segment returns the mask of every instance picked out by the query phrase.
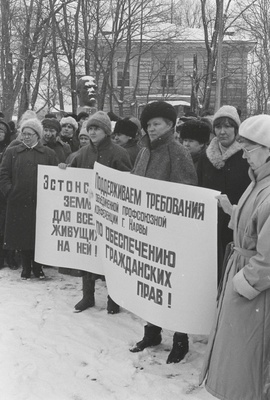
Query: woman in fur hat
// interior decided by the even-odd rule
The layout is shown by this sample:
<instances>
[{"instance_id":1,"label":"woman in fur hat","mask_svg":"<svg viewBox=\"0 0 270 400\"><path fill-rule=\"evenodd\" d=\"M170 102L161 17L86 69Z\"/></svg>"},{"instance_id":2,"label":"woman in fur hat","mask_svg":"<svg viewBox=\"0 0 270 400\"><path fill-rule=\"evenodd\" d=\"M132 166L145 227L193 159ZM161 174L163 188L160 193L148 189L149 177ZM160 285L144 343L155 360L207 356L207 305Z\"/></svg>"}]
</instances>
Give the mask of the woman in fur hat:
<instances>
[{"instance_id":1,"label":"woman in fur hat","mask_svg":"<svg viewBox=\"0 0 270 400\"><path fill-rule=\"evenodd\" d=\"M122 147L126 149L129 154L132 165L133 166L135 162L137 156L140 149L137 142L136 137L138 129L137 125L128 118L126 118L116 122L114 129L114 139L115 143Z\"/></svg>"},{"instance_id":2,"label":"woman in fur hat","mask_svg":"<svg viewBox=\"0 0 270 400\"><path fill-rule=\"evenodd\" d=\"M144 177L172 182L192 185L196 185L197 181L196 172L189 152L178 142L174 139L174 129L176 122L177 115L173 106L163 101L148 104L143 111L141 117L141 124L146 134L142 141L146 141L145 146L140 151L136 159L132 173ZM150 346L154 346L160 344L161 340L161 327L148 323L144 326L144 335L142 340L135 344L130 350L132 352L139 352ZM167 359L167 363L177 363L181 361L189 351L188 337L186 333L179 332L175 332L173 338L173 347Z\"/></svg>"},{"instance_id":3,"label":"woman in fur hat","mask_svg":"<svg viewBox=\"0 0 270 400\"><path fill-rule=\"evenodd\" d=\"M37 167L39 164L44 165L57 165L57 159L54 151L42 145L40 141L42 134L42 125L37 118L23 120L21 124L20 129L21 142L15 146L6 149L0 168L0 189L7 202L6 222L5 227L4 248L10 250L21 250L22 270L21 275L22 279L29 279L31 275L31 268L36 277L40 278L44 277L42 266L34 261L36 199L37 191Z\"/></svg>"},{"instance_id":4,"label":"woman in fur hat","mask_svg":"<svg viewBox=\"0 0 270 400\"><path fill-rule=\"evenodd\" d=\"M199 160L197 169L199 186L220 191L222 194L226 194L232 203L236 204L250 182L248 174L248 164L246 160L242 158L243 153L241 147L237 141L238 130L241 122L239 116L235 107L228 105L223 105L215 114L213 118L213 129L215 136L210 143L206 151ZM220 207L218 210L218 284L222 275L222 265L226 247L228 243L232 241L232 232L228 227L229 218Z\"/></svg>"},{"instance_id":5,"label":"woman in fur hat","mask_svg":"<svg viewBox=\"0 0 270 400\"><path fill-rule=\"evenodd\" d=\"M192 158L195 168L197 168L198 161L200 157L206 150L207 144L208 144L211 130L208 124L199 120L191 119L183 123L180 133L180 137L182 141L183 146L188 150Z\"/></svg>"},{"instance_id":6,"label":"woman in fur hat","mask_svg":"<svg viewBox=\"0 0 270 400\"><path fill-rule=\"evenodd\" d=\"M63 142L69 144L70 147L72 152L77 151L79 148L79 144L76 133L79 127L78 123L75 118L71 117L73 116L68 115L68 116L63 117L60 121L61 128L60 137Z\"/></svg>"},{"instance_id":7,"label":"woman in fur hat","mask_svg":"<svg viewBox=\"0 0 270 400\"><path fill-rule=\"evenodd\" d=\"M60 139L61 125L57 119L53 118L45 118L42 120L43 132L41 142L44 146L48 146L50 148L55 152L59 163L64 162L71 152L70 144L64 142Z\"/></svg>"},{"instance_id":8,"label":"woman in fur hat","mask_svg":"<svg viewBox=\"0 0 270 400\"><path fill-rule=\"evenodd\" d=\"M201 377L201 382L206 378L206 389L215 397L225 400L270 400L270 375L269 371L270 361L270 255L269 237L270 227L270 115L257 115L246 119L239 127L239 140L243 156L250 166L249 173L251 180L250 184L239 200L238 204L233 206L226 195L217 196L220 204L230 219L230 226L234 234L234 241L231 254L228 258L220 295L218 301L215 321L210 335Z\"/></svg>"}]
</instances>

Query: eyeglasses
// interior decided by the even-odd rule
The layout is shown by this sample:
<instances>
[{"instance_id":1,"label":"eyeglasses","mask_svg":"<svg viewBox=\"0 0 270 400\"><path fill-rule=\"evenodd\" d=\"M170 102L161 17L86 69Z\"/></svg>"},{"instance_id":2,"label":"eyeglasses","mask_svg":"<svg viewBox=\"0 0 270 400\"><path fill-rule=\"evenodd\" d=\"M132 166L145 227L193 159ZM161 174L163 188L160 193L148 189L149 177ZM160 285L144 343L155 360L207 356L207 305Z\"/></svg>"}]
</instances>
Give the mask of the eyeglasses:
<instances>
[{"instance_id":1,"label":"eyeglasses","mask_svg":"<svg viewBox=\"0 0 270 400\"><path fill-rule=\"evenodd\" d=\"M21 133L21 136L24 137L30 137L31 138L35 136L37 134L35 133L30 133L24 132L26 133Z\"/></svg>"},{"instance_id":2,"label":"eyeglasses","mask_svg":"<svg viewBox=\"0 0 270 400\"><path fill-rule=\"evenodd\" d=\"M262 147L263 146L258 146L254 148L249 150L244 147L242 147L243 151L247 154L249 154L258 149Z\"/></svg>"}]
</instances>

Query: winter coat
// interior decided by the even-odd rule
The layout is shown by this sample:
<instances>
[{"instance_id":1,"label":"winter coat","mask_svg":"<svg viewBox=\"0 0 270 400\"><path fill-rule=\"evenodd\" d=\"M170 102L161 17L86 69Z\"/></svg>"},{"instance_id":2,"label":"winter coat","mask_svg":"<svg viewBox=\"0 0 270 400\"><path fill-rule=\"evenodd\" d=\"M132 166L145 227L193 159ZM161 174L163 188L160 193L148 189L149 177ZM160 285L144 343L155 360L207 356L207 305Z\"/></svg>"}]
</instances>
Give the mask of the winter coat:
<instances>
[{"instance_id":1,"label":"winter coat","mask_svg":"<svg viewBox=\"0 0 270 400\"><path fill-rule=\"evenodd\" d=\"M86 168L93 169L96 161L103 165L110 167L117 170L124 171L130 171L132 167L129 156L126 150L112 142L110 137L106 136L98 145L99 146L95 147L91 141L90 144L83 147L79 150L71 162L71 167Z\"/></svg>"},{"instance_id":2,"label":"winter coat","mask_svg":"<svg viewBox=\"0 0 270 400\"><path fill-rule=\"evenodd\" d=\"M141 149L136 159L134 167L132 171L133 174L159 180L186 184L197 185L197 178L195 169L189 152L178 142L175 140L172 130L168 132L152 142L147 141L146 146Z\"/></svg>"},{"instance_id":3,"label":"winter coat","mask_svg":"<svg viewBox=\"0 0 270 400\"><path fill-rule=\"evenodd\" d=\"M270 247L269 243L270 231L270 160L268 162L256 170L256 176L250 171L252 181L234 209L232 215L230 225L234 231L234 250L228 261L224 278L222 290L217 307L217 314L210 338L200 379L200 384L206 378L206 389L217 398L225 400L270 400L270 280Z\"/></svg>"},{"instance_id":4,"label":"winter coat","mask_svg":"<svg viewBox=\"0 0 270 400\"><path fill-rule=\"evenodd\" d=\"M217 139L215 136L210 143L205 153L202 154L198 162L197 168L198 180L198 185L205 188L208 188L219 191L223 194L226 194L232 204L236 204L243 193L249 184L250 180L248 173L249 166L246 159L242 158L242 151L238 142L234 142L222 156ZM218 211L218 256L219 260L218 264L218 278L220 279L222 272L222 267L223 257L227 244L233 240L233 235L232 230L228 228L228 225L230 218L219 206Z\"/></svg>"},{"instance_id":5,"label":"winter coat","mask_svg":"<svg viewBox=\"0 0 270 400\"><path fill-rule=\"evenodd\" d=\"M92 142L88 145L84 146L72 155L73 156L70 162L70 167L93 169L96 161L103 165L122 171L130 171L132 166L130 160L129 156L126 150L112 142L110 137L106 136L98 145L99 146L94 146ZM74 274L73 270L69 268L63 268L59 268L59 272L65 274ZM78 271L78 275L84 275L87 273L84 271Z\"/></svg>"},{"instance_id":6,"label":"winter coat","mask_svg":"<svg viewBox=\"0 0 270 400\"><path fill-rule=\"evenodd\" d=\"M79 140L76 133L74 133L72 137L67 137L63 135L60 136L61 141L69 145L72 153L78 150L80 145Z\"/></svg>"},{"instance_id":7,"label":"winter coat","mask_svg":"<svg viewBox=\"0 0 270 400\"><path fill-rule=\"evenodd\" d=\"M50 149L43 146L39 143L31 149L26 146L22 143L16 146L8 148L5 153L0 168L0 190L7 200L7 206L5 232L5 242L4 247L8 249L34 250L35 234L36 208L37 186L37 165L57 165L57 159L55 153Z\"/></svg>"},{"instance_id":8,"label":"winter coat","mask_svg":"<svg viewBox=\"0 0 270 400\"><path fill-rule=\"evenodd\" d=\"M195 154L191 154L192 160L194 164L194 166L197 172L198 164L198 163L200 159L205 153L206 151L206 147L204 147L199 153Z\"/></svg>"},{"instance_id":9,"label":"winter coat","mask_svg":"<svg viewBox=\"0 0 270 400\"><path fill-rule=\"evenodd\" d=\"M56 137L56 142L54 143L49 143L49 144L43 140L41 140L41 142L43 145L48 147L53 150L56 154L58 161L58 163L64 163L69 155L71 154L71 149L69 144L68 143L64 143L59 137Z\"/></svg>"},{"instance_id":10,"label":"winter coat","mask_svg":"<svg viewBox=\"0 0 270 400\"><path fill-rule=\"evenodd\" d=\"M128 141L128 142L121 146L122 147L126 149L130 157L131 163L133 167L134 165L135 161L138 154L140 150L140 146L139 148L137 141L134 139L132 139Z\"/></svg>"},{"instance_id":11,"label":"winter coat","mask_svg":"<svg viewBox=\"0 0 270 400\"><path fill-rule=\"evenodd\" d=\"M3 194L0 191L0 246L2 245L3 241L5 225L6 209L6 200ZM0 164L1 164L3 157L4 154L7 148L10 143L10 133L8 130L8 134L7 132L4 139L1 143L0 141Z\"/></svg>"}]
</instances>

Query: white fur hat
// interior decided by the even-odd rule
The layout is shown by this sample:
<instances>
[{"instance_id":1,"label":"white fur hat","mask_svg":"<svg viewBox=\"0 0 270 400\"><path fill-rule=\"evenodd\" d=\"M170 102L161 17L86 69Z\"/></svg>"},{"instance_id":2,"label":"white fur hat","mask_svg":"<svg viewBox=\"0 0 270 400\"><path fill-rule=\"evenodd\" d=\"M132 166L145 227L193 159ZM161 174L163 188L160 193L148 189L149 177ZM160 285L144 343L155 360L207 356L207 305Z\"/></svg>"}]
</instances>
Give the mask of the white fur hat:
<instances>
[{"instance_id":1,"label":"white fur hat","mask_svg":"<svg viewBox=\"0 0 270 400\"><path fill-rule=\"evenodd\" d=\"M78 129L78 124L77 122L73 117L69 116L67 117L63 117L60 121L61 126L65 125L63 124L68 124L72 125L75 131Z\"/></svg>"},{"instance_id":2,"label":"white fur hat","mask_svg":"<svg viewBox=\"0 0 270 400\"><path fill-rule=\"evenodd\" d=\"M254 142L270 148L270 115L258 115L250 117L243 121L239 129L239 135L245 138Z\"/></svg>"},{"instance_id":3,"label":"white fur hat","mask_svg":"<svg viewBox=\"0 0 270 400\"><path fill-rule=\"evenodd\" d=\"M227 105L223 105L225 106L220 107L214 115L213 118L213 124L215 124L215 120L219 118L226 117L230 118L231 119L239 126L241 123L241 121L238 114L237 109L233 106Z\"/></svg>"},{"instance_id":4,"label":"white fur hat","mask_svg":"<svg viewBox=\"0 0 270 400\"><path fill-rule=\"evenodd\" d=\"M39 138L41 138L43 131L43 127L40 121L36 118L31 118L23 121L20 127L21 134L25 128L30 128L35 131Z\"/></svg>"}]
</instances>

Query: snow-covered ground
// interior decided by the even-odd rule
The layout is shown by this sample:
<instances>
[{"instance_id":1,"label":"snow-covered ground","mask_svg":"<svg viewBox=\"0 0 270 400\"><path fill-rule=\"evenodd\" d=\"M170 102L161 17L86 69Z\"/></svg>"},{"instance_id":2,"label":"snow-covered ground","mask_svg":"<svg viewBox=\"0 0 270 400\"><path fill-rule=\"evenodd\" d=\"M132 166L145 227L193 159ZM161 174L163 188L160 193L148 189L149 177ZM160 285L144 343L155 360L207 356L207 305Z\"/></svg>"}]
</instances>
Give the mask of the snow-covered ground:
<instances>
[{"instance_id":1,"label":"snow-covered ground","mask_svg":"<svg viewBox=\"0 0 270 400\"><path fill-rule=\"evenodd\" d=\"M98 280L96 284L96 306L81 313L74 313L74 305L81 297L81 278L59 274L57 268L44 268L47 279L42 281L35 278L23 282L20 277L21 270L12 271L8 268L0 269L0 400L157 400L215 400L203 387L198 387L198 378L206 346L198 336L190 336L190 354L179 364L166 364L166 359L171 348L173 332L163 330L163 339L161 344L154 348L149 348L140 353L133 354L128 350L135 342L142 338L144 321L124 309L118 315L108 315L106 309L107 290L105 282Z\"/></svg>"}]
</instances>

